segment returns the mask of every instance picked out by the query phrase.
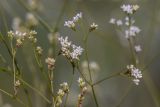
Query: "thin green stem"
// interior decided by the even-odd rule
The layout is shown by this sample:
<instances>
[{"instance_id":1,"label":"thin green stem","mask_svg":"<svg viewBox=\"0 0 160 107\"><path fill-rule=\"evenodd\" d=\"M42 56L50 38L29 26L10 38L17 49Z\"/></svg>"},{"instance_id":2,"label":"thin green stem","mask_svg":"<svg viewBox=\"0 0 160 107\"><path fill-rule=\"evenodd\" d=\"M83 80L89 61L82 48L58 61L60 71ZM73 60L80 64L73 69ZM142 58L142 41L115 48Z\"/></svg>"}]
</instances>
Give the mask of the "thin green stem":
<instances>
[{"instance_id":1,"label":"thin green stem","mask_svg":"<svg viewBox=\"0 0 160 107\"><path fill-rule=\"evenodd\" d=\"M38 55L36 51L36 48L35 44L33 44L34 56L38 66L45 79L48 80L47 75L44 70L44 68L41 61L41 57L39 56Z\"/></svg>"},{"instance_id":2,"label":"thin green stem","mask_svg":"<svg viewBox=\"0 0 160 107\"><path fill-rule=\"evenodd\" d=\"M49 83L50 87L51 97L52 99L51 104L55 103L54 102L53 98L54 100L54 93L53 80L53 70L48 70Z\"/></svg>"},{"instance_id":3,"label":"thin green stem","mask_svg":"<svg viewBox=\"0 0 160 107\"><path fill-rule=\"evenodd\" d=\"M118 72L111 74L111 75L104 78L92 84L94 86L99 84L105 81L106 80L107 80L120 75L122 72Z\"/></svg>"},{"instance_id":4,"label":"thin green stem","mask_svg":"<svg viewBox=\"0 0 160 107\"><path fill-rule=\"evenodd\" d=\"M16 54L16 50L13 46L13 38L11 38L10 41L11 50L13 58L12 56L12 61L13 75L13 79L14 77L13 82L13 86L15 97L17 94L17 89L15 85L16 85L16 73L15 60Z\"/></svg>"},{"instance_id":5,"label":"thin green stem","mask_svg":"<svg viewBox=\"0 0 160 107\"><path fill-rule=\"evenodd\" d=\"M6 48L11 58L13 59L13 55L11 50L10 49L5 39L1 33L0 32L0 36L2 40L2 41ZM14 58L14 60L15 66L18 72L18 74L20 74L20 70L18 66L16 58Z\"/></svg>"},{"instance_id":6,"label":"thin green stem","mask_svg":"<svg viewBox=\"0 0 160 107\"><path fill-rule=\"evenodd\" d=\"M51 72L51 76L50 74L51 78L51 81L50 79L51 83L49 84L51 84L51 88L52 96L54 95L54 91L53 82L53 71L49 71Z\"/></svg>"},{"instance_id":7,"label":"thin green stem","mask_svg":"<svg viewBox=\"0 0 160 107\"><path fill-rule=\"evenodd\" d=\"M92 85L86 78L80 68L78 64L77 69L78 71L87 84L91 86Z\"/></svg>"},{"instance_id":8,"label":"thin green stem","mask_svg":"<svg viewBox=\"0 0 160 107\"><path fill-rule=\"evenodd\" d=\"M26 105L23 101L16 97L13 97L15 96L11 94L2 89L0 89L1 92L10 97L13 99L14 99L24 106L25 107L30 107Z\"/></svg>"},{"instance_id":9,"label":"thin green stem","mask_svg":"<svg viewBox=\"0 0 160 107\"><path fill-rule=\"evenodd\" d=\"M82 25L80 26L82 27L84 35L84 39L83 40L85 53L85 57L87 61L87 65L89 73L90 83L92 84L92 77L91 71L89 63L89 59L87 49L88 51L87 47L87 44L89 35L89 31L86 33L84 29L83 29L84 27L83 23L81 22ZM93 97L96 104L96 107L100 107L99 106L95 92L94 87L93 85L91 85L90 84L92 91Z\"/></svg>"},{"instance_id":10,"label":"thin green stem","mask_svg":"<svg viewBox=\"0 0 160 107\"><path fill-rule=\"evenodd\" d=\"M26 82L21 78L19 77L15 77L18 79L24 84L30 88L34 91L38 93L36 94L39 94L44 100L50 104L51 103L49 99L44 96L40 91L32 86Z\"/></svg>"},{"instance_id":11,"label":"thin green stem","mask_svg":"<svg viewBox=\"0 0 160 107\"><path fill-rule=\"evenodd\" d=\"M137 67L137 61L133 47L133 45L130 37L128 40L128 41L131 53L133 62Z\"/></svg>"},{"instance_id":12,"label":"thin green stem","mask_svg":"<svg viewBox=\"0 0 160 107\"><path fill-rule=\"evenodd\" d=\"M98 101L96 95L93 84L91 87L93 95L96 105L96 107L99 107Z\"/></svg>"},{"instance_id":13,"label":"thin green stem","mask_svg":"<svg viewBox=\"0 0 160 107\"><path fill-rule=\"evenodd\" d=\"M16 79L20 80L22 83L34 91L44 99L47 103L51 104L50 100L42 94L39 90L32 86L28 83L18 76L16 76ZM13 75L8 71L10 70L5 69L3 70L2 68L3 71L8 72L8 73L11 77ZM0 70L1 70L1 69L0 68Z\"/></svg>"},{"instance_id":14,"label":"thin green stem","mask_svg":"<svg viewBox=\"0 0 160 107\"><path fill-rule=\"evenodd\" d=\"M87 33L85 40L84 38L85 51L85 56L87 61L87 65L89 73L89 75L91 83L92 83L92 76L90 67L88 55L87 48L87 43L88 35Z\"/></svg>"},{"instance_id":15,"label":"thin green stem","mask_svg":"<svg viewBox=\"0 0 160 107\"><path fill-rule=\"evenodd\" d=\"M89 32L86 33L84 29L84 26L82 20L81 22L81 27L84 35L83 38L84 36L83 40L84 48L85 52L84 50L85 54L85 57L87 61L87 65L89 73L90 82L92 85L92 78L91 71L89 63L89 59L87 49L87 45L89 34Z\"/></svg>"}]
</instances>

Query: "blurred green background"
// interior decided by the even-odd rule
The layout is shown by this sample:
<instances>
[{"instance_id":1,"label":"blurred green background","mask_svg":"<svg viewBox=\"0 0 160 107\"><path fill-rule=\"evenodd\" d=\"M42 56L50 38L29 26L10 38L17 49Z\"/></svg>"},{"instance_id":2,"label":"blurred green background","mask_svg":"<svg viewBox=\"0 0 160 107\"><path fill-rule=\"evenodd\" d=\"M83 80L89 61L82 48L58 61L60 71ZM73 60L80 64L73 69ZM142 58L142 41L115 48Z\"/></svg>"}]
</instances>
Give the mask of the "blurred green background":
<instances>
[{"instance_id":1,"label":"blurred green background","mask_svg":"<svg viewBox=\"0 0 160 107\"><path fill-rule=\"evenodd\" d=\"M143 75L143 79L139 86L134 85L134 84L130 86L131 80L120 76L112 78L101 83L95 86L96 93L100 107L116 107L117 103L119 106L117 107L160 107L160 58L158 57L160 53L160 10L160 0L39 0L42 6L40 10L36 11L36 14L39 16L55 29L62 36L68 36L70 40L74 43L83 47L82 40L83 33L80 29L75 32L64 26L64 22L72 18L76 13L81 12L83 13L84 28L87 29L92 22L94 22L99 25L97 30L89 35L88 45L89 57L90 61L96 61L100 67L100 70L97 72L93 72L94 77L94 81L98 81L105 77L106 77L113 73L118 72L124 68L129 64L131 64L131 54L129 50L128 44L121 33L112 26L109 22L110 18L122 18L126 17L119 7L123 4L137 4L141 7L135 15L134 13L134 17L136 21L136 25L142 30L138 38L143 50L139 55L140 61L140 70L144 66L150 63L148 67L145 71ZM30 44L25 44L25 46L18 50L17 58L20 68L23 72L23 76L26 81L41 90L45 90L47 88L43 85L45 81L39 73L37 73L38 69L34 58L33 51ZM0 8L1 12L0 21L0 30L4 35L6 34L3 17L4 16L6 20L10 31L12 28L12 24L13 18L18 17L24 21L27 12L23 6L16 0L0 0ZM59 57L56 63L56 68L54 74L55 81L54 82L55 86L55 90L58 90L59 84L65 81L69 82L72 75L72 66L68 63L64 57ZM38 44L44 49L43 56L44 60L48 55L48 50L53 47L50 44L47 36L49 32L40 24L34 28L38 33L37 37L38 39ZM79 90L78 87L77 80L79 76L77 73L74 78L74 82L71 91L71 95L69 96L68 103L67 107L75 107ZM13 92L12 85L12 78L4 73L0 73L0 88L12 93ZM38 95L28 88L26 87L29 90L33 107L45 107L44 101ZM5 59L7 63L0 63L0 67L1 66L11 65L11 59L4 45L0 42L0 53ZM2 107L11 107L5 104L9 103L13 107L22 107L20 104L1 93L0 95L2 95L3 105ZM96 107L91 92L89 91L84 101L84 107ZM22 89L19 96L27 103L27 99ZM81 58L81 63L84 59L84 54ZM47 67L45 63L44 62L44 66ZM23 1L27 3L27 0ZM57 46L56 53L58 50Z\"/></svg>"}]
</instances>

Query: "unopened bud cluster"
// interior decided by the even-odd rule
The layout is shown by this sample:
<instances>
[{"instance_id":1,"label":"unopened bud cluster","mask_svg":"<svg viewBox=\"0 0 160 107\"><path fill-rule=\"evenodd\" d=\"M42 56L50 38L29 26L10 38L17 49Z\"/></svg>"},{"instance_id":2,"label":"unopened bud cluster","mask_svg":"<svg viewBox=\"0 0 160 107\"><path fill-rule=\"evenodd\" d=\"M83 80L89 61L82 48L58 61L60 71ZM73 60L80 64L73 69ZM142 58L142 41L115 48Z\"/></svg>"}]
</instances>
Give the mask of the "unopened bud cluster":
<instances>
[{"instance_id":1,"label":"unopened bud cluster","mask_svg":"<svg viewBox=\"0 0 160 107\"><path fill-rule=\"evenodd\" d=\"M53 70L55 67L55 59L53 58L48 57L45 61L46 62L48 66L48 70Z\"/></svg>"},{"instance_id":2,"label":"unopened bud cluster","mask_svg":"<svg viewBox=\"0 0 160 107\"><path fill-rule=\"evenodd\" d=\"M60 83L61 89L58 90L56 99L55 103L57 107L58 107L62 104L62 100L65 94L67 94L69 91L69 87L67 82L63 82L61 85Z\"/></svg>"},{"instance_id":3,"label":"unopened bud cluster","mask_svg":"<svg viewBox=\"0 0 160 107\"><path fill-rule=\"evenodd\" d=\"M78 96L78 107L82 107L82 101L84 100L86 92L87 92L87 89L85 81L81 78L79 78L78 81L81 92L80 93Z\"/></svg>"},{"instance_id":4,"label":"unopened bud cluster","mask_svg":"<svg viewBox=\"0 0 160 107\"><path fill-rule=\"evenodd\" d=\"M14 37L16 40L16 46L18 47L22 46L25 40L28 39L33 43L36 43L37 42L37 38L34 36L38 33L35 31L26 32L14 31L16 32L12 31L9 31L8 33L8 37L12 40Z\"/></svg>"},{"instance_id":5,"label":"unopened bud cluster","mask_svg":"<svg viewBox=\"0 0 160 107\"><path fill-rule=\"evenodd\" d=\"M42 55L43 49L39 46L37 46L36 49L36 51L38 55Z\"/></svg>"},{"instance_id":6,"label":"unopened bud cluster","mask_svg":"<svg viewBox=\"0 0 160 107\"><path fill-rule=\"evenodd\" d=\"M21 85L20 80L16 80L14 84L15 87L19 87Z\"/></svg>"}]
</instances>

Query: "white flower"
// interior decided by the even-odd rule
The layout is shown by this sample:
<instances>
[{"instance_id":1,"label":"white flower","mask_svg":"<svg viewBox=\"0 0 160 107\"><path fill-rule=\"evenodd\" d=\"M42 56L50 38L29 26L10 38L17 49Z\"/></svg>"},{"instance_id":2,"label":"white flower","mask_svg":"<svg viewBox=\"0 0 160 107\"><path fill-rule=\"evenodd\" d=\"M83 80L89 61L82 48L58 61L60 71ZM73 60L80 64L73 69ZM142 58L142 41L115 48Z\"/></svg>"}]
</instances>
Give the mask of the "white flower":
<instances>
[{"instance_id":1,"label":"white flower","mask_svg":"<svg viewBox=\"0 0 160 107\"><path fill-rule=\"evenodd\" d=\"M140 45L137 45L134 47L136 52L141 52L142 50Z\"/></svg>"},{"instance_id":2,"label":"white flower","mask_svg":"<svg viewBox=\"0 0 160 107\"><path fill-rule=\"evenodd\" d=\"M135 77L136 79L141 78L142 78L142 74L140 70L136 68L133 68L131 71L131 76Z\"/></svg>"},{"instance_id":3,"label":"white flower","mask_svg":"<svg viewBox=\"0 0 160 107\"><path fill-rule=\"evenodd\" d=\"M129 30L125 30L125 38L128 39L130 35L129 34Z\"/></svg>"},{"instance_id":4,"label":"white flower","mask_svg":"<svg viewBox=\"0 0 160 107\"><path fill-rule=\"evenodd\" d=\"M131 26L130 29L130 34L131 36L135 36L136 34L140 33L141 29L140 31L139 27L135 26Z\"/></svg>"},{"instance_id":5,"label":"white flower","mask_svg":"<svg viewBox=\"0 0 160 107\"><path fill-rule=\"evenodd\" d=\"M75 23L72 21L65 21L64 27L65 26L66 26L70 28L75 28Z\"/></svg>"},{"instance_id":6,"label":"white flower","mask_svg":"<svg viewBox=\"0 0 160 107\"><path fill-rule=\"evenodd\" d=\"M89 30L90 32L95 30L98 29L98 25L94 23L93 22L90 26Z\"/></svg>"},{"instance_id":7,"label":"white flower","mask_svg":"<svg viewBox=\"0 0 160 107\"><path fill-rule=\"evenodd\" d=\"M137 85L139 85L140 80L138 79L133 79L133 82Z\"/></svg>"},{"instance_id":8,"label":"white flower","mask_svg":"<svg viewBox=\"0 0 160 107\"><path fill-rule=\"evenodd\" d=\"M94 23L91 23L93 24L89 27L96 29L98 28L98 25Z\"/></svg>"},{"instance_id":9,"label":"white flower","mask_svg":"<svg viewBox=\"0 0 160 107\"><path fill-rule=\"evenodd\" d=\"M65 22L64 26L66 26L72 29L73 30L75 30L75 23L79 21L82 17L82 13L81 12L77 14L76 13L76 17L75 15L72 20L66 21Z\"/></svg>"},{"instance_id":10,"label":"white flower","mask_svg":"<svg viewBox=\"0 0 160 107\"><path fill-rule=\"evenodd\" d=\"M139 7L138 5L133 5L133 10L136 11L140 8Z\"/></svg>"},{"instance_id":11,"label":"white flower","mask_svg":"<svg viewBox=\"0 0 160 107\"><path fill-rule=\"evenodd\" d=\"M54 65L55 63L55 59L53 58L48 57L45 61L46 63L50 65Z\"/></svg>"},{"instance_id":12,"label":"white flower","mask_svg":"<svg viewBox=\"0 0 160 107\"><path fill-rule=\"evenodd\" d=\"M123 25L123 24L122 20L117 20L116 22L117 26L119 26Z\"/></svg>"},{"instance_id":13,"label":"white flower","mask_svg":"<svg viewBox=\"0 0 160 107\"><path fill-rule=\"evenodd\" d=\"M62 89L59 89L57 93L59 96L64 96L65 93L64 92Z\"/></svg>"},{"instance_id":14,"label":"white flower","mask_svg":"<svg viewBox=\"0 0 160 107\"><path fill-rule=\"evenodd\" d=\"M78 80L79 85L81 88L85 87L85 81L80 77Z\"/></svg>"},{"instance_id":15,"label":"white flower","mask_svg":"<svg viewBox=\"0 0 160 107\"><path fill-rule=\"evenodd\" d=\"M128 14L133 14L133 10L132 5L128 5L130 4L126 5L122 5L121 8L121 9Z\"/></svg>"},{"instance_id":16,"label":"white flower","mask_svg":"<svg viewBox=\"0 0 160 107\"><path fill-rule=\"evenodd\" d=\"M123 5L122 4L121 9L128 14L134 14L132 13L136 11L140 8L139 7L138 5L131 5L127 4L129 5Z\"/></svg>"},{"instance_id":17,"label":"white flower","mask_svg":"<svg viewBox=\"0 0 160 107\"><path fill-rule=\"evenodd\" d=\"M14 85L16 86L14 87L19 87L21 84L20 80L16 80Z\"/></svg>"},{"instance_id":18,"label":"white flower","mask_svg":"<svg viewBox=\"0 0 160 107\"><path fill-rule=\"evenodd\" d=\"M65 52L66 48L70 48L71 44L70 40L69 42L68 40L68 36L64 37L66 38L60 37L57 39L59 40L62 47L63 48L61 48L63 52L64 50Z\"/></svg>"},{"instance_id":19,"label":"white flower","mask_svg":"<svg viewBox=\"0 0 160 107\"><path fill-rule=\"evenodd\" d=\"M40 56L42 54L43 50L40 46L37 46L36 49L37 52Z\"/></svg>"},{"instance_id":20,"label":"white flower","mask_svg":"<svg viewBox=\"0 0 160 107\"><path fill-rule=\"evenodd\" d=\"M114 24L116 23L116 19L115 18L111 18L109 22L109 23Z\"/></svg>"},{"instance_id":21,"label":"white flower","mask_svg":"<svg viewBox=\"0 0 160 107\"><path fill-rule=\"evenodd\" d=\"M53 58L47 57L49 58L45 59L45 61L48 65L48 69L51 70L53 70L55 66L55 59Z\"/></svg>"},{"instance_id":22,"label":"white flower","mask_svg":"<svg viewBox=\"0 0 160 107\"><path fill-rule=\"evenodd\" d=\"M69 60L77 59L75 60L79 60L79 56L82 54L83 50L84 49L79 46L77 46L73 44L72 45L70 41L68 41L68 37L62 38L64 37L59 37L58 40L59 40L62 47L61 46L61 51L62 55L66 56L66 57L71 59Z\"/></svg>"},{"instance_id":23,"label":"white flower","mask_svg":"<svg viewBox=\"0 0 160 107\"><path fill-rule=\"evenodd\" d=\"M67 82L63 82L63 83L59 85L61 86L65 93L69 92L69 87Z\"/></svg>"},{"instance_id":24,"label":"white flower","mask_svg":"<svg viewBox=\"0 0 160 107\"><path fill-rule=\"evenodd\" d=\"M142 72L138 69L135 67L133 66L135 65L128 65L127 68L130 72L131 74L132 79L133 77L132 81L137 85L139 85L140 80L138 79L142 78Z\"/></svg>"},{"instance_id":25,"label":"white flower","mask_svg":"<svg viewBox=\"0 0 160 107\"><path fill-rule=\"evenodd\" d=\"M84 49L79 46L72 45L73 51L69 54L71 55L72 59L76 59L79 60L79 56L82 54L83 50Z\"/></svg>"},{"instance_id":26,"label":"white flower","mask_svg":"<svg viewBox=\"0 0 160 107\"><path fill-rule=\"evenodd\" d=\"M18 38L24 38L27 34L25 31L24 33L19 31L15 31L14 36Z\"/></svg>"},{"instance_id":27,"label":"white flower","mask_svg":"<svg viewBox=\"0 0 160 107\"><path fill-rule=\"evenodd\" d=\"M78 22L80 18L81 20L82 16L82 12L79 13L75 15L77 16L74 16L72 21L74 22Z\"/></svg>"},{"instance_id":28,"label":"white flower","mask_svg":"<svg viewBox=\"0 0 160 107\"><path fill-rule=\"evenodd\" d=\"M125 30L125 34L126 38L128 38L132 36L136 36L139 32L140 34L140 30L141 31L139 27L135 26L131 26L128 30Z\"/></svg>"}]
</instances>

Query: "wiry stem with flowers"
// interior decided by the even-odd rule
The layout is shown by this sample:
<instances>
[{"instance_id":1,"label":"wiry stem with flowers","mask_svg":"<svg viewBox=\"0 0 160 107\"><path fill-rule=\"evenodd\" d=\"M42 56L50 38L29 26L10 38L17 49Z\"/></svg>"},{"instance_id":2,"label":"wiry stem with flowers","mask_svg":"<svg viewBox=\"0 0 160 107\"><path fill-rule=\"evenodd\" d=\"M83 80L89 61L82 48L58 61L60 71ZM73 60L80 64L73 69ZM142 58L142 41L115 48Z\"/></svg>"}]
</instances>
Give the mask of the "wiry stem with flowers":
<instances>
[{"instance_id":1,"label":"wiry stem with flowers","mask_svg":"<svg viewBox=\"0 0 160 107\"><path fill-rule=\"evenodd\" d=\"M92 80L92 76L90 67L89 62L88 54L87 50L88 52L87 43L89 35L89 33L93 31L98 28L98 24L97 26L94 22L90 27L87 33L86 34L84 30L83 33L84 31L84 37L83 41L84 45L85 49L84 47L85 51L85 57L87 61L87 63L89 74L90 80L90 84L93 84ZM97 107L99 107L99 106L95 92L94 87L94 85L90 85L92 90L93 96L94 99ZM82 22L82 24L83 24L83 23ZM83 29L83 26L82 27Z\"/></svg>"},{"instance_id":2,"label":"wiry stem with flowers","mask_svg":"<svg viewBox=\"0 0 160 107\"><path fill-rule=\"evenodd\" d=\"M10 34L8 35L10 40L11 52L13 56L12 59L13 75L13 84L14 94L16 97L17 93L16 80L16 74L17 76L15 65L16 49L16 48L13 47L13 36L15 35Z\"/></svg>"},{"instance_id":3,"label":"wiry stem with flowers","mask_svg":"<svg viewBox=\"0 0 160 107\"><path fill-rule=\"evenodd\" d=\"M55 59L53 58L48 57L46 60L46 62L48 65L48 75L50 83L50 88L52 100L52 104L54 100L54 93L53 80L53 71L55 67Z\"/></svg>"}]
</instances>

